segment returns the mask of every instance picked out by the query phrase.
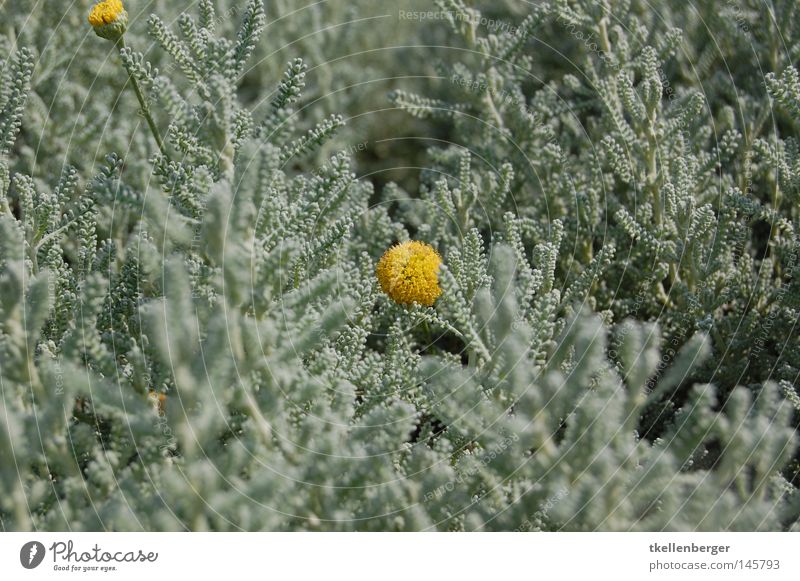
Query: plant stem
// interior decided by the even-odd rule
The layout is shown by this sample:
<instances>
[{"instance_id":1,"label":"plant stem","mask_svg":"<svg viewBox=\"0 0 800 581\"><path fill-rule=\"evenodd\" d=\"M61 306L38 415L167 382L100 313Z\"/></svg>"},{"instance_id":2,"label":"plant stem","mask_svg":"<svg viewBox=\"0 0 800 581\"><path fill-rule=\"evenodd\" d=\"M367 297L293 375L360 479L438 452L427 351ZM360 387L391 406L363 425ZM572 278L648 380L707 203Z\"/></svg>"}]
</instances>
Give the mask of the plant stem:
<instances>
[{"instance_id":1,"label":"plant stem","mask_svg":"<svg viewBox=\"0 0 800 581\"><path fill-rule=\"evenodd\" d=\"M608 20L607 16L604 15L599 22L599 26L601 46L602 50L609 56L611 51L610 40L608 36L607 24Z\"/></svg>"},{"instance_id":2,"label":"plant stem","mask_svg":"<svg viewBox=\"0 0 800 581\"><path fill-rule=\"evenodd\" d=\"M660 230L662 225L662 212L660 194L658 184L657 151L657 142L654 128L654 121L651 121L650 125L647 130L647 134L648 148L646 156L647 166L647 187L650 191L653 207L653 216L657 230Z\"/></svg>"},{"instance_id":3,"label":"plant stem","mask_svg":"<svg viewBox=\"0 0 800 581\"><path fill-rule=\"evenodd\" d=\"M148 105L137 80L133 75L129 74L129 78L141 107L141 111L161 152L165 157L169 158L165 145L160 135L151 113ZM120 52L126 47L124 35L119 38L117 45Z\"/></svg>"}]
</instances>

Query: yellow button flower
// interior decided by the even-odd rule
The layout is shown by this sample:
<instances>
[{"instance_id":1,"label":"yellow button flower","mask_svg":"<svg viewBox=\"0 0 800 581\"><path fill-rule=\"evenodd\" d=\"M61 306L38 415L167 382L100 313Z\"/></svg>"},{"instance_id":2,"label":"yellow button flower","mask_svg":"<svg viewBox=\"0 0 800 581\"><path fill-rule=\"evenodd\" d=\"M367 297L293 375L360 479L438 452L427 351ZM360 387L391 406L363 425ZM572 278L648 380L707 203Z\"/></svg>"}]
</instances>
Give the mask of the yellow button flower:
<instances>
[{"instance_id":1,"label":"yellow button flower","mask_svg":"<svg viewBox=\"0 0 800 581\"><path fill-rule=\"evenodd\" d=\"M127 29L128 17L121 0L103 0L95 5L88 16L88 20L98 36L111 40L118 40Z\"/></svg>"},{"instance_id":2,"label":"yellow button flower","mask_svg":"<svg viewBox=\"0 0 800 581\"><path fill-rule=\"evenodd\" d=\"M427 306L431 306L442 292L438 282L438 271L442 261L438 253L428 244L418 241L406 241L387 250L381 258L377 267L376 274L382 289L391 299L400 304L418 303Z\"/></svg>"}]
</instances>

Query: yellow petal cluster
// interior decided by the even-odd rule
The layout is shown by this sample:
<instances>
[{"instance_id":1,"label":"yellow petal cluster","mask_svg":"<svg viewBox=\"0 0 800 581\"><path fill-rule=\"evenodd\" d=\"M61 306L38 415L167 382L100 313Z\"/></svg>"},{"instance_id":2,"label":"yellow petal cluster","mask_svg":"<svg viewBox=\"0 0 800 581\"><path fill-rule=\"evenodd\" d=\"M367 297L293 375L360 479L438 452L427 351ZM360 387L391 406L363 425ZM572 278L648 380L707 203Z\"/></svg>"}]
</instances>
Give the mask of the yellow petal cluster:
<instances>
[{"instance_id":1,"label":"yellow petal cluster","mask_svg":"<svg viewBox=\"0 0 800 581\"><path fill-rule=\"evenodd\" d=\"M114 23L125 11L124 7L121 0L103 0L94 6L88 18L90 24L94 27L96 27Z\"/></svg>"},{"instance_id":2,"label":"yellow petal cluster","mask_svg":"<svg viewBox=\"0 0 800 581\"><path fill-rule=\"evenodd\" d=\"M431 306L442 292L438 282L438 271L441 264L441 257L430 245L419 241L407 241L396 245L387 250L381 258L377 267L376 274L382 289L391 299L400 304L416 303L427 306Z\"/></svg>"},{"instance_id":3,"label":"yellow petal cluster","mask_svg":"<svg viewBox=\"0 0 800 581\"><path fill-rule=\"evenodd\" d=\"M115 42L119 41L127 29L128 21L128 15L124 8L121 0L103 0L95 5L88 16L88 20L96 34L101 37Z\"/></svg>"}]
</instances>

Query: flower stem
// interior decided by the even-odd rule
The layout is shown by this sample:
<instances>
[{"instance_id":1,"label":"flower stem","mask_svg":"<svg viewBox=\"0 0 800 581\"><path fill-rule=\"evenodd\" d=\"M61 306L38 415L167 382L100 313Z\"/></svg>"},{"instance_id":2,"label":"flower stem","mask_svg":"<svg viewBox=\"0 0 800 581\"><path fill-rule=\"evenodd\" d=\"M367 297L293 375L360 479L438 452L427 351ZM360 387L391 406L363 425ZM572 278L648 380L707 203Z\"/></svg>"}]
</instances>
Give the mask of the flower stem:
<instances>
[{"instance_id":1,"label":"flower stem","mask_svg":"<svg viewBox=\"0 0 800 581\"><path fill-rule=\"evenodd\" d=\"M152 115L148 104L144 96L137 80L133 75L129 74L129 78L132 84L133 88L141 107L141 111L161 152L165 157L169 158L165 145L160 135ZM121 52L126 46L123 34L117 43L118 50Z\"/></svg>"},{"instance_id":2,"label":"flower stem","mask_svg":"<svg viewBox=\"0 0 800 581\"><path fill-rule=\"evenodd\" d=\"M647 131L647 135L648 147L646 155L647 167L647 187L650 191L652 197L653 211L653 216L657 230L661 230L663 220L662 217L662 207L658 181L657 150L657 142L655 130L655 120L651 118Z\"/></svg>"}]
</instances>

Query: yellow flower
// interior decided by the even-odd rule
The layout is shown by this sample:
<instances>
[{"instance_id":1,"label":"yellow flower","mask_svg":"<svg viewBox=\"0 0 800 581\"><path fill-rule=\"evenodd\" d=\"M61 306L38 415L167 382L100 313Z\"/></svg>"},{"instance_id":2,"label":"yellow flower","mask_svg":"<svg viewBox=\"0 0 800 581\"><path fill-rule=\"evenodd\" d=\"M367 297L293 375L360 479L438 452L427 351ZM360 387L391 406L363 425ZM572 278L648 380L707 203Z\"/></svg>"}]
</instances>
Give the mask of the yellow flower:
<instances>
[{"instance_id":1,"label":"yellow flower","mask_svg":"<svg viewBox=\"0 0 800 581\"><path fill-rule=\"evenodd\" d=\"M438 282L438 271L441 264L441 257L431 246L423 242L415 241L406 241L387 250L381 258L377 267L376 274L382 289L391 299L400 304L418 303L427 306L431 306L442 292Z\"/></svg>"},{"instance_id":2,"label":"yellow flower","mask_svg":"<svg viewBox=\"0 0 800 581\"><path fill-rule=\"evenodd\" d=\"M98 35L105 39L118 40L127 29L128 17L121 0L104 0L94 5L87 19Z\"/></svg>"}]
</instances>

